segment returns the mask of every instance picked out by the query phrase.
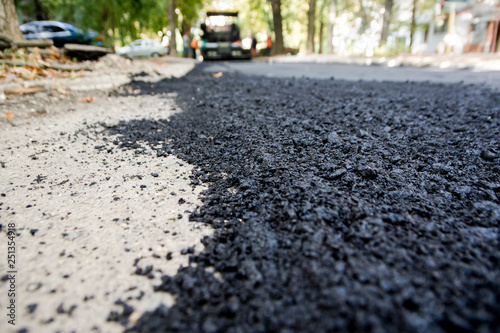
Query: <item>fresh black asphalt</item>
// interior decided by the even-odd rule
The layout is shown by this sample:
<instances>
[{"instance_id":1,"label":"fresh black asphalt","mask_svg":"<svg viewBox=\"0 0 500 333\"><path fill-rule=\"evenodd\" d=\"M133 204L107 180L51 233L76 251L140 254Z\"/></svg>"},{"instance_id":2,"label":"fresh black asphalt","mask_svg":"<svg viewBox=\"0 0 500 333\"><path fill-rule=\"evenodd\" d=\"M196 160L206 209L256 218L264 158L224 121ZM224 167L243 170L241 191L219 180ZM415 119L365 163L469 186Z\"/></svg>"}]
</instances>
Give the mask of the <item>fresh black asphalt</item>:
<instances>
[{"instance_id":1,"label":"fresh black asphalt","mask_svg":"<svg viewBox=\"0 0 500 333\"><path fill-rule=\"evenodd\" d=\"M483 86L421 82L378 82L258 77L228 72L213 76L200 65L184 78L163 80L153 85L142 81L132 81L131 90L140 89L142 94L177 92L177 103L184 111L162 121L140 120L123 123L106 130L108 134L118 135L117 146L142 152L138 141L146 142L161 156L172 154L194 165L192 185L204 183L208 188L203 195L203 205L191 215L191 220L213 225L215 234L202 240L206 250L190 256L191 265L180 269L175 276L165 276L153 292L170 292L178 301L170 308L162 306L143 315L131 331L152 332L500 332L500 95ZM126 323L131 312L124 304L124 313L112 315L112 319Z\"/></svg>"}]
</instances>

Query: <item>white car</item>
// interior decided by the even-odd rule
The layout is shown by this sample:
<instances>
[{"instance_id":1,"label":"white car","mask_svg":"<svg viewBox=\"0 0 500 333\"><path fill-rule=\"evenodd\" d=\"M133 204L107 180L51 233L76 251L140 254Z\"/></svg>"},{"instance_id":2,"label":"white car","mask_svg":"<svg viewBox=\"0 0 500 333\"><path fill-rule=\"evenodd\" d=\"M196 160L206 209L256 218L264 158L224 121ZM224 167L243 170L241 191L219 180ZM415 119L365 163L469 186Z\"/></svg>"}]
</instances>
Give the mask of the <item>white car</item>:
<instances>
[{"instance_id":1,"label":"white car","mask_svg":"<svg viewBox=\"0 0 500 333\"><path fill-rule=\"evenodd\" d=\"M156 57L163 56L167 54L167 49L158 42L154 40L148 39L140 39L133 42L128 46L120 48L117 52L118 55L128 58L147 57Z\"/></svg>"}]
</instances>

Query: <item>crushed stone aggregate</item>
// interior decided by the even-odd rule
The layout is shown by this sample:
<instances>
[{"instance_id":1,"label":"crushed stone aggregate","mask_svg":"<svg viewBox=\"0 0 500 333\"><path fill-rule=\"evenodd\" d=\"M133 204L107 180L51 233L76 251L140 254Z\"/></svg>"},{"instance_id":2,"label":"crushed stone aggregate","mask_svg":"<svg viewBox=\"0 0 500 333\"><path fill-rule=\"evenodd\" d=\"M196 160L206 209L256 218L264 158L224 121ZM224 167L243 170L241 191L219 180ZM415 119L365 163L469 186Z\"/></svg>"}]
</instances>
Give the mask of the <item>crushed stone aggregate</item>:
<instances>
[{"instance_id":1,"label":"crushed stone aggregate","mask_svg":"<svg viewBox=\"0 0 500 333\"><path fill-rule=\"evenodd\" d=\"M138 332L323 332L329 331L400 332L500 332L500 94L483 86L460 84L435 84L427 82L382 82L265 78L229 73L215 79L200 66L184 77L162 80L153 86L141 81L132 81L127 89L133 91L140 89L141 94L177 93L177 104L184 110L167 120L132 120L106 129L107 133L119 136L114 144L123 149L132 149L141 154L141 144L150 146L159 157L173 154L196 167L190 177L192 184L205 184L209 188L202 193L203 205L190 215L190 219L210 224L215 230L213 236L203 238L204 251L190 255L191 266L181 267L175 276L164 275L154 291L173 293L177 302L171 307L161 306L143 315L129 331ZM127 324L128 311L113 315L114 320Z\"/></svg>"}]
</instances>

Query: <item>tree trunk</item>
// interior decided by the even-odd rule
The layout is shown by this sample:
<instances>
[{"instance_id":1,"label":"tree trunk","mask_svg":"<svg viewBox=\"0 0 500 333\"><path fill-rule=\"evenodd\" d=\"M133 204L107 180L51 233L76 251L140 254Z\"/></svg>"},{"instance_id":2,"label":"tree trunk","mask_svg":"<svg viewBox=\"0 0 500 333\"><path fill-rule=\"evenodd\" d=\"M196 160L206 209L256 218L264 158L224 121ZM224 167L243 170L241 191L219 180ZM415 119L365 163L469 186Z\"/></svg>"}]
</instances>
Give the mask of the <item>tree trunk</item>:
<instances>
[{"instance_id":1,"label":"tree trunk","mask_svg":"<svg viewBox=\"0 0 500 333\"><path fill-rule=\"evenodd\" d=\"M329 0L329 11L328 15L327 36L327 52L331 54L332 52L333 54L333 33L336 17L336 8L337 0Z\"/></svg>"},{"instance_id":2,"label":"tree trunk","mask_svg":"<svg viewBox=\"0 0 500 333\"><path fill-rule=\"evenodd\" d=\"M173 56L177 56L176 36L177 16L175 12L175 0L169 0L168 7L168 17L170 36L169 44L170 50L170 55Z\"/></svg>"},{"instance_id":3,"label":"tree trunk","mask_svg":"<svg viewBox=\"0 0 500 333\"><path fill-rule=\"evenodd\" d=\"M324 27L325 25L323 21L320 22L319 35L319 48L318 53L321 54L323 53L323 45Z\"/></svg>"},{"instance_id":4,"label":"tree trunk","mask_svg":"<svg viewBox=\"0 0 500 333\"><path fill-rule=\"evenodd\" d=\"M49 15L46 9L40 0L35 0L34 2L36 15L36 19L39 21L44 20L49 20Z\"/></svg>"},{"instance_id":5,"label":"tree trunk","mask_svg":"<svg viewBox=\"0 0 500 333\"><path fill-rule=\"evenodd\" d=\"M19 40L23 39L23 35L19 29L19 23L15 5L14 0L0 0L0 32L7 34L15 40Z\"/></svg>"},{"instance_id":6,"label":"tree trunk","mask_svg":"<svg viewBox=\"0 0 500 333\"><path fill-rule=\"evenodd\" d=\"M419 0L413 0L412 19L410 29L410 43L409 47L410 49L410 53L412 52L412 48L414 41L414 36L416 28L416 17L417 1Z\"/></svg>"},{"instance_id":7,"label":"tree trunk","mask_svg":"<svg viewBox=\"0 0 500 333\"><path fill-rule=\"evenodd\" d=\"M283 54L285 50L284 51L283 32L282 27L281 4L281 0L270 0L273 16L273 20L275 39L273 46L273 51L272 49L273 54Z\"/></svg>"},{"instance_id":8,"label":"tree trunk","mask_svg":"<svg viewBox=\"0 0 500 333\"><path fill-rule=\"evenodd\" d=\"M359 10L358 14L361 19L361 25L358 32L360 35L364 33L366 31L370 24L371 18L366 7L365 6L363 0L359 0Z\"/></svg>"},{"instance_id":9,"label":"tree trunk","mask_svg":"<svg viewBox=\"0 0 500 333\"><path fill-rule=\"evenodd\" d=\"M385 9L383 19L383 24L380 41L380 45L386 45L389 34L389 29L392 19L393 0L386 0L385 3Z\"/></svg>"},{"instance_id":10,"label":"tree trunk","mask_svg":"<svg viewBox=\"0 0 500 333\"><path fill-rule=\"evenodd\" d=\"M109 8L108 6L104 6L101 16L101 21L102 23L101 28L102 26L100 33L103 38L106 37L104 42L107 43L108 43L109 38L108 34L109 28Z\"/></svg>"},{"instance_id":11,"label":"tree trunk","mask_svg":"<svg viewBox=\"0 0 500 333\"><path fill-rule=\"evenodd\" d=\"M307 46L307 53L311 54L314 53L314 47L315 25L315 18L316 4L316 0L310 0L309 2L308 19L308 25Z\"/></svg>"},{"instance_id":12,"label":"tree trunk","mask_svg":"<svg viewBox=\"0 0 500 333\"><path fill-rule=\"evenodd\" d=\"M116 21L116 17L111 11L110 16L111 34L111 47L114 51L115 50L115 46L117 29ZM119 34L122 35L124 34Z\"/></svg>"}]
</instances>

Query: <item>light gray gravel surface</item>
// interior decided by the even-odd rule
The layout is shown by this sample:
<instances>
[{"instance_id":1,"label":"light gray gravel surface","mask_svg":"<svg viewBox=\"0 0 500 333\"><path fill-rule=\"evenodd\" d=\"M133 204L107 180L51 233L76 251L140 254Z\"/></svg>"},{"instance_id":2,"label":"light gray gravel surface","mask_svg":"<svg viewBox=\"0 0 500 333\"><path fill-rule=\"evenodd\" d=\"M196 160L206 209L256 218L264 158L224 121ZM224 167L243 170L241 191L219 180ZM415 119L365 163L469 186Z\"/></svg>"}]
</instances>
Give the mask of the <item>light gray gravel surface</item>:
<instances>
[{"instance_id":1,"label":"light gray gravel surface","mask_svg":"<svg viewBox=\"0 0 500 333\"><path fill-rule=\"evenodd\" d=\"M17 116L8 122L3 116L0 125L0 222L2 231L0 235L0 272L7 273L7 226L15 223L16 277L16 326L9 325L5 319L9 281L0 281L1 332L15 332L24 327L31 332L120 332L124 328L117 323L106 321L111 310L122 311L123 307L114 303L120 298L134 307L131 323L146 310L154 308L161 303L172 304L173 299L169 294L150 293L160 274L174 274L180 265L188 265L188 256L179 254L182 249L195 246L195 250L201 250L200 237L210 234L210 230L188 220L189 212L197 208L201 186L194 188L189 185L190 166L172 156L158 158L155 154L135 156L134 151L121 151L112 143L113 139L99 134L104 127L126 120L142 118L151 119L165 119L179 110L175 104L173 93L147 96L109 97L106 91L94 91L87 78L69 82L75 89L63 86L72 93L52 100L45 95L25 97L2 104L3 111L9 110ZM170 75L181 76L193 67L193 63L169 63L159 67L138 62L125 69L130 72L148 70L150 75L143 77L153 82ZM45 112L36 117L22 107L37 101L42 101ZM136 273L136 269L144 270L151 265L150 280ZM81 96L92 96L92 103L77 102ZM98 72L93 72L92 79L99 81ZM128 73L123 71L117 74L126 79ZM75 95L74 90L84 91L83 95ZM102 83L110 78L103 74Z\"/></svg>"}]
</instances>

